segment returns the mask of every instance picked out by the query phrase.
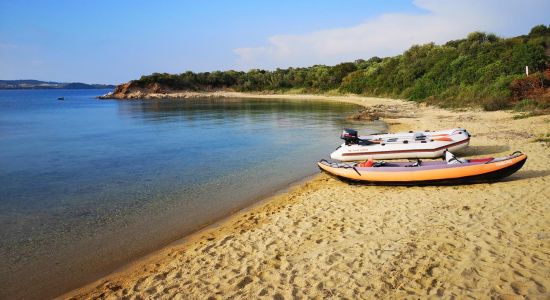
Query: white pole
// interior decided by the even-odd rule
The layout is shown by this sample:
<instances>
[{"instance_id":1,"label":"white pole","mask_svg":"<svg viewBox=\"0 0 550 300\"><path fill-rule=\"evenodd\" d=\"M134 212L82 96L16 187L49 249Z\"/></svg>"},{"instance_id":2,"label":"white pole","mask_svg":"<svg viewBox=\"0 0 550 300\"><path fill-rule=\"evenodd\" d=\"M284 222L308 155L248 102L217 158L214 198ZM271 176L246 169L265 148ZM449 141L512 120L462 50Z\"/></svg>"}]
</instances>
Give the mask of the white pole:
<instances>
[{"instance_id":1,"label":"white pole","mask_svg":"<svg viewBox=\"0 0 550 300\"><path fill-rule=\"evenodd\" d=\"M525 66L525 70L527 77L529 74L529 70L528 66Z\"/></svg>"}]
</instances>

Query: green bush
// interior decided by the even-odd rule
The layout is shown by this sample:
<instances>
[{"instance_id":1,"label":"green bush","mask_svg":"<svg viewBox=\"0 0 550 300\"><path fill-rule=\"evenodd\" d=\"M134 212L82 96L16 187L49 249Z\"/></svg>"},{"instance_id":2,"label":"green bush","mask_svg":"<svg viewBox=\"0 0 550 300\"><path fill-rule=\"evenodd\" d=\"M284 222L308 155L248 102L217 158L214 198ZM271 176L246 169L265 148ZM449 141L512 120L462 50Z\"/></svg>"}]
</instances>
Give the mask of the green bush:
<instances>
[{"instance_id":1,"label":"green bush","mask_svg":"<svg viewBox=\"0 0 550 300\"><path fill-rule=\"evenodd\" d=\"M510 108L512 100L511 85L512 81L524 76L525 65L529 66L531 73L541 72L548 66L548 58L545 53L550 45L550 27L539 25L534 27L528 35L504 39L491 34L480 32L472 32L464 39L450 41L443 45L427 44L413 46L401 55L383 58L376 57L341 63L334 66L316 65L304 68L277 69L272 71L254 69L244 72L232 70L200 73L187 72L179 74L154 73L133 82L138 86L144 87L156 83L173 90L207 90L228 88L238 91L269 91L274 92L297 91L308 93L329 92L352 93L379 96L401 97L416 101L421 101L449 107L461 107L480 106L487 110Z\"/></svg>"},{"instance_id":2,"label":"green bush","mask_svg":"<svg viewBox=\"0 0 550 300\"><path fill-rule=\"evenodd\" d=\"M484 99L482 102L482 108L487 111L494 111L499 110L506 109L510 107L510 103L508 99L504 98L492 98L488 99Z\"/></svg>"}]
</instances>

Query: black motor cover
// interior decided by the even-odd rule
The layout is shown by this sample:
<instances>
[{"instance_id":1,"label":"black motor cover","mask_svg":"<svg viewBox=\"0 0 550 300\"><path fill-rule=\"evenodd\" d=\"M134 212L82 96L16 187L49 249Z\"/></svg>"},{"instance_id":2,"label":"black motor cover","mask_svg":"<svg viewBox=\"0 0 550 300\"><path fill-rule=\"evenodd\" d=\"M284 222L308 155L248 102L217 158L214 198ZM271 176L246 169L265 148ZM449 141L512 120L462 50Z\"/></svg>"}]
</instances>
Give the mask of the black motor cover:
<instances>
[{"instance_id":1,"label":"black motor cover","mask_svg":"<svg viewBox=\"0 0 550 300\"><path fill-rule=\"evenodd\" d=\"M359 141L358 135L358 131L351 129L346 128L346 129L343 130L341 135L341 139L345 140L346 145L353 144L357 144Z\"/></svg>"}]
</instances>

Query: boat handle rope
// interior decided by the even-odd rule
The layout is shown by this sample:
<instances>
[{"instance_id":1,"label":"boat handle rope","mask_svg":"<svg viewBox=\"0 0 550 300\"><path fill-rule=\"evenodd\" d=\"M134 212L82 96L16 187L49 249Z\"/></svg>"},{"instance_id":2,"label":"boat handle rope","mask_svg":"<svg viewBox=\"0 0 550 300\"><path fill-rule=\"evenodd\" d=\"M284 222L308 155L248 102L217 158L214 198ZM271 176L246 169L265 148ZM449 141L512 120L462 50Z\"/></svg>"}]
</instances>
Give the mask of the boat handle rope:
<instances>
[{"instance_id":1,"label":"boat handle rope","mask_svg":"<svg viewBox=\"0 0 550 300\"><path fill-rule=\"evenodd\" d=\"M344 164L332 163L328 161L325 159L321 159L320 162L332 167L341 168L347 169L352 168L360 175L361 175L356 169L356 167L357 163L349 164Z\"/></svg>"}]
</instances>

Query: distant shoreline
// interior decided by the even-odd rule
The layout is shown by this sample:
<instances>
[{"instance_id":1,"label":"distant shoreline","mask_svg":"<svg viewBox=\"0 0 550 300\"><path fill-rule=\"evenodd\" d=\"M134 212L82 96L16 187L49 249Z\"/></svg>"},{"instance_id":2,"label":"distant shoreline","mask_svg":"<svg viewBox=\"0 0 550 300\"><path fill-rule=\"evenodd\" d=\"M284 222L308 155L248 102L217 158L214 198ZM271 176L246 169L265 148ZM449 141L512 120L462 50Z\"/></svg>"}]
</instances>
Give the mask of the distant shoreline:
<instances>
[{"instance_id":1,"label":"distant shoreline","mask_svg":"<svg viewBox=\"0 0 550 300\"><path fill-rule=\"evenodd\" d=\"M20 91L39 90L95 90L112 89L108 87L104 88L100 87L84 88L45 88L41 87L39 88L0 88L0 91Z\"/></svg>"},{"instance_id":2,"label":"distant shoreline","mask_svg":"<svg viewBox=\"0 0 550 300\"><path fill-rule=\"evenodd\" d=\"M244 98L267 99L311 100L333 101L356 104L364 107L368 107L374 105L402 106L413 107L418 106L415 102L398 99L394 99L378 97L373 97L349 94L347 95L334 95L312 94L287 94L265 93L255 93L227 91L198 92L190 91L179 91L177 92L164 93L142 92L135 92L128 94L124 97L112 92L98 97L98 99L106 100L110 99L127 100L154 100L169 99L173 100L182 99L207 98Z\"/></svg>"},{"instance_id":3,"label":"distant shoreline","mask_svg":"<svg viewBox=\"0 0 550 300\"><path fill-rule=\"evenodd\" d=\"M115 89L117 86L110 84L90 84L78 82L61 82L45 81L35 80L29 79L31 80L0 80L0 90L34 90L67 89L71 90L82 89Z\"/></svg>"}]
</instances>

